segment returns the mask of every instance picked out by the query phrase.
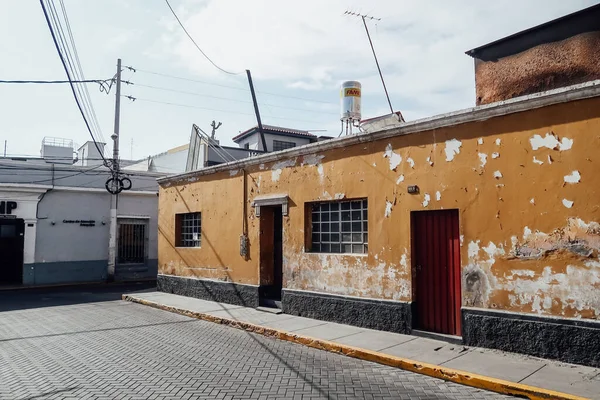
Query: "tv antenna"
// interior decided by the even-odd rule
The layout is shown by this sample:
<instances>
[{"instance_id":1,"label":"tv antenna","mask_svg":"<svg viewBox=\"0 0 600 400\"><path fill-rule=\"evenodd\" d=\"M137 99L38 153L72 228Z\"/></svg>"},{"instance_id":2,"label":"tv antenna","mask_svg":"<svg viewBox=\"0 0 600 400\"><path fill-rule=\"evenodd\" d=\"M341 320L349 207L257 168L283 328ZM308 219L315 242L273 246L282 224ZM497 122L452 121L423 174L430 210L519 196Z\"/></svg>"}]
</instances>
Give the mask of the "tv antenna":
<instances>
[{"instance_id":1,"label":"tv antenna","mask_svg":"<svg viewBox=\"0 0 600 400\"><path fill-rule=\"evenodd\" d=\"M357 13L349 11L345 11L344 14L345 15L360 17L362 20L372 51L375 60L379 75L380 76L390 110L393 115L394 111L391 102L384 80L378 61L374 48L370 35L366 21L367 19L372 20L380 21L382 18L378 18L364 14Z\"/></svg>"},{"instance_id":2,"label":"tv antenna","mask_svg":"<svg viewBox=\"0 0 600 400\"><path fill-rule=\"evenodd\" d=\"M216 131L222 124L220 121L217 125L214 119L211 124L212 129L211 136L212 139L215 139Z\"/></svg>"}]
</instances>

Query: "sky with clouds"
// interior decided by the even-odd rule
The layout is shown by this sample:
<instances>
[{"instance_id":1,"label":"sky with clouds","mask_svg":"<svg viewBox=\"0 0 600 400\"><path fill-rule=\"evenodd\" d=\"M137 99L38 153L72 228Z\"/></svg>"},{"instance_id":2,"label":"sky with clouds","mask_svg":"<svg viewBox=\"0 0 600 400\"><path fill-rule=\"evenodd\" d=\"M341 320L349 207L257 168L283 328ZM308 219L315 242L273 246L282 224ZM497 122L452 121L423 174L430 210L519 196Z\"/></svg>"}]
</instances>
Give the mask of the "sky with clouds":
<instances>
[{"instance_id":1,"label":"sky with clouds","mask_svg":"<svg viewBox=\"0 0 600 400\"><path fill-rule=\"evenodd\" d=\"M121 120L121 158L142 158L188 142L193 122L208 132L212 121L223 122L216 134L223 144L232 145L231 138L241 131L256 125L245 70L252 71L263 123L300 129L319 130L318 134L337 136L339 132L339 84L345 80L359 80L363 86L363 119L384 114L389 111L361 19L343 15L345 10L366 13L382 19L368 23L394 109L401 111L407 121L473 106L475 101L473 61L464 51L594 4L598 0L505 0L501 1L433 0L424 1L410 0L305 0L301 2L281 0L170 0L171 4L200 47L220 66L239 75L226 74L213 67L186 37L163 0L64 0L83 69L87 79L106 79L114 76L117 58L122 58L124 65L136 68L137 72L125 70L122 77L134 85L123 85L123 94L137 97L136 102L122 99ZM0 140L7 140L7 155L38 155L43 137L68 138L81 145L90 138L67 85L0 85ZM35 0L0 0L0 80L44 80L65 79L65 74L55 49L39 3ZM114 92L106 95L90 84L89 89L104 139L110 142L114 118Z\"/></svg>"}]
</instances>

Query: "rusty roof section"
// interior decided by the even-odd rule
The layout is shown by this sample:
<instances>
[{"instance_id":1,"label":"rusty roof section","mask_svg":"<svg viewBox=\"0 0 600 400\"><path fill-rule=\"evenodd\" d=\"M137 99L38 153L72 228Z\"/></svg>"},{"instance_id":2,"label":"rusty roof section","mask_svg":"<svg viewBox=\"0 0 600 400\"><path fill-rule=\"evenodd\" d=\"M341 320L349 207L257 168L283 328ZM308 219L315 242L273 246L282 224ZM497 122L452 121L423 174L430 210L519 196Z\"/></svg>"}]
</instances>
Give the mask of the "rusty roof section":
<instances>
[{"instance_id":1,"label":"rusty roof section","mask_svg":"<svg viewBox=\"0 0 600 400\"><path fill-rule=\"evenodd\" d=\"M486 61L496 60L500 58L519 53L526 50L544 43L556 42L585 32L600 31L600 3L592 6L519 32L467 51L466 54L474 58Z\"/></svg>"},{"instance_id":2,"label":"rusty roof section","mask_svg":"<svg viewBox=\"0 0 600 400\"><path fill-rule=\"evenodd\" d=\"M316 138L316 135L304 130L300 130L294 129L263 124L263 133L281 133L289 135L312 138ZM244 138L254 133L258 133L258 126L254 126L254 127L242 132L236 136L231 139L235 142Z\"/></svg>"}]
</instances>

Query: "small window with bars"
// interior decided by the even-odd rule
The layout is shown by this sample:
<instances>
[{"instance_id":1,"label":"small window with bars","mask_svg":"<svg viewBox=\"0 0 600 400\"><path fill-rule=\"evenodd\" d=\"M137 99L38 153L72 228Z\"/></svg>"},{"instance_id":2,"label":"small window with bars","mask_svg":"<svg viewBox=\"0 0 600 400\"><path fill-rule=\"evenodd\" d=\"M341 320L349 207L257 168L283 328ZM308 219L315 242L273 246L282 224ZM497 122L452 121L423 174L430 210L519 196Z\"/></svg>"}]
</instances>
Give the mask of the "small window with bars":
<instances>
[{"instance_id":1,"label":"small window with bars","mask_svg":"<svg viewBox=\"0 0 600 400\"><path fill-rule=\"evenodd\" d=\"M311 215L310 243L311 252L324 253L345 253L364 254L368 252L368 207L367 198L358 200L338 201L313 203L309 207Z\"/></svg>"},{"instance_id":2,"label":"small window with bars","mask_svg":"<svg viewBox=\"0 0 600 400\"><path fill-rule=\"evenodd\" d=\"M176 247L200 247L201 241L201 213L196 213L176 214Z\"/></svg>"},{"instance_id":3,"label":"small window with bars","mask_svg":"<svg viewBox=\"0 0 600 400\"><path fill-rule=\"evenodd\" d=\"M277 140L273 140L273 151L279 151L295 147L297 145L293 142L281 141Z\"/></svg>"},{"instance_id":4,"label":"small window with bars","mask_svg":"<svg viewBox=\"0 0 600 400\"><path fill-rule=\"evenodd\" d=\"M118 264L126 264L133 263L140 264L145 262L147 246L146 229L146 222L125 220L123 221L119 221L118 230Z\"/></svg>"}]
</instances>

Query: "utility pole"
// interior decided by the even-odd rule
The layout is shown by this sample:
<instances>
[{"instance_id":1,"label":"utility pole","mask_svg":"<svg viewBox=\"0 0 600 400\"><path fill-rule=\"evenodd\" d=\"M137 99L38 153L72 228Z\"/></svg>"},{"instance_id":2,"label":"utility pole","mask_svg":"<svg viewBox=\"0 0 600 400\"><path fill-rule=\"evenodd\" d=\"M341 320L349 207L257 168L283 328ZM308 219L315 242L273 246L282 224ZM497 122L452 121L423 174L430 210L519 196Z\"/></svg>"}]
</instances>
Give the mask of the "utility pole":
<instances>
[{"instance_id":1,"label":"utility pole","mask_svg":"<svg viewBox=\"0 0 600 400\"><path fill-rule=\"evenodd\" d=\"M116 87L114 133L110 136L113 140L113 155L111 172L113 177L113 184L118 186L119 170L119 138L120 116L121 79L121 59L117 59ZM110 222L109 235L108 263L107 280L110 282L114 280L117 255L116 247L117 245L117 220L118 198L118 190L114 190L114 193L111 197Z\"/></svg>"},{"instance_id":2,"label":"utility pole","mask_svg":"<svg viewBox=\"0 0 600 400\"><path fill-rule=\"evenodd\" d=\"M252 97L254 107L257 120L258 127L261 140L263 149L266 153L268 151L265 140L264 136L262 123L261 121L260 114L256 97L252 79L250 70L246 70L247 76Z\"/></svg>"}]
</instances>

